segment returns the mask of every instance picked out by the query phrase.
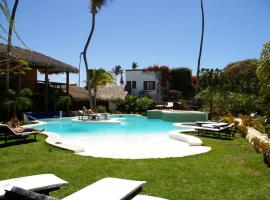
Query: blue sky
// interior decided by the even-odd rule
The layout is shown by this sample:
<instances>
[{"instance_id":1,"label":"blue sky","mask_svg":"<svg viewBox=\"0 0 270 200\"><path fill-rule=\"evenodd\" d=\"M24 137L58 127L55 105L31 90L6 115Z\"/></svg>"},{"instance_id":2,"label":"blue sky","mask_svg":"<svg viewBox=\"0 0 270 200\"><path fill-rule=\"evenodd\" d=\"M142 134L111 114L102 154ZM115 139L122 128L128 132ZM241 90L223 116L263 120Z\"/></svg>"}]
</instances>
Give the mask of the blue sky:
<instances>
[{"instance_id":1,"label":"blue sky","mask_svg":"<svg viewBox=\"0 0 270 200\"><path fill-rule=\"evenodd\" d=\"M95 68L102 67L110 71L114 65L120 65L127 70L135 60L141 68L154 64L165 65L172 67L190 67L195 75L198 54L201 26L200 0L114 0L110 5L101 10L96 19L96 30L88 52L88 59L90 66ZM202 57L202 67L217 68L222 68L231 62L249 58L259 58L260 51L264 42L270 39L269 13L270 0L204 0L205 12L205 39ZM33 50L38 51L78 67L79 57L90 30L91 24L91 16L88 9L89 0L48 0L44 1L28 0L20 0L16 21L17 30L27 45ZM64 75L55 77L51 77L50 80L65 81ZM77 82L78 76L73 74L70 81ZM82 67L82 81L86 75ZM21 46L15 38L13 44Z\"/></svg>"}]
</instances>

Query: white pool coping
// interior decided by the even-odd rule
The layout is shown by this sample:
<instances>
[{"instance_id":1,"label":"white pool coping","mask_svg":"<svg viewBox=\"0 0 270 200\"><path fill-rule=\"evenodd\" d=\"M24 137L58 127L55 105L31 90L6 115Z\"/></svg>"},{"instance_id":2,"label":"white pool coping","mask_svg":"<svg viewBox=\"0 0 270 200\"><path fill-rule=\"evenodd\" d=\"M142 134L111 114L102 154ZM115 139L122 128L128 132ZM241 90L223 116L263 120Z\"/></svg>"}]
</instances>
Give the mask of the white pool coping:
<instances>
[{"instance_id":1,"label":"white pool coping","mask_svg":"<svg viewBox=\"0 0 270 200\"><path fill-rule=\"evenodd\" d=\"M138 159L161 158L182 157L204 153L205 153L211 150L211 147L203 146L192 146L185 140L181 141L173 139L169 137L169 133L156 134L120 135L98 135L84 136L80 135L76 136L62 137L59 134L46 131L42 133L47 136L46 141L47 143L57 147L65 149L70 150L79 155L86 156L120 159ZM181 131L176 129L174 133L184 135ZM188 130L186 129L183 131L189 131L193 130L192 127ZM47 122L45 122L39 122L43 124ZM29 126L34 126L38 124L36 124Z\"/></svg>"}]
</instances>

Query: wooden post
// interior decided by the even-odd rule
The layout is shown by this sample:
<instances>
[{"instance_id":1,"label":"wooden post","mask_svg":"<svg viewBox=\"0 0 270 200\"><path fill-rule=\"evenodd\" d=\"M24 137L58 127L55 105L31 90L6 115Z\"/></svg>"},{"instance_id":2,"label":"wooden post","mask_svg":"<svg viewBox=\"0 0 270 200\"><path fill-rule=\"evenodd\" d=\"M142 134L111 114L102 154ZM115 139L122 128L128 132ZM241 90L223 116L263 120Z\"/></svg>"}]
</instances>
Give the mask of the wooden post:
<instances>
[{"instance_id":1,"label":"wooden post","mask_svg":"<svg viewBox=\"0 0 270 200\"><path fill-rule=\"evenodd\" d=\"M69 95L69 72L66 72L66 94Z\"/></svg>"},{"instance_id":2,"label":"wooden post","mask_svg":"<svg viewBox=\"0 0 270 200\"><path fill-rule=\"evenodd\" d=\"M46 68L45 73L45 99L44 97L45 103L44 101L45 105L44 103L45 107L45 111L48 111L48 89L49 85L48 72L48 68Z\"/></svg>"}]
</instances>

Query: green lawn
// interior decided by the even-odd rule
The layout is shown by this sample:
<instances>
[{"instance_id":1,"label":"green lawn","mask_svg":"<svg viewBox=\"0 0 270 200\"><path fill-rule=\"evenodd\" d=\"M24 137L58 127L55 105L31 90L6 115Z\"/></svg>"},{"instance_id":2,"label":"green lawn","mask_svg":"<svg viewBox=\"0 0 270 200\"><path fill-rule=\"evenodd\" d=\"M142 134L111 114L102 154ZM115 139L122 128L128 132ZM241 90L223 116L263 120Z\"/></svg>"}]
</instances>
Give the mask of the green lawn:
<instances>
[{"instance_id":1,"label":"green lawn","mask_svg":"<svg viewBox=\"0 0 270 200\"><path fill-rule=\"evenodd\" d=\"M231 141L207 138L203 138L204 144L213 148L209 153L181 158L157 159L135 160L108 159L78 156L70 152L55 148L45 143L43 136L38 136L39 141L25 144L14 145L0 148L0 180L5 179L43 173L52 173L69 182L68 186L62 188L58 191L51 193L51 195L60 198L64 197L104 177L115 177L138 180L143 180L147 181L143 193L175 200L184 199L226 199L230 200L235 199L241 199L245 200L252 199L270 199L270 170L266 167L262 161L262 156L254 152L252 148L244 139L237 137Z\"/></svg>"}]
</instances>

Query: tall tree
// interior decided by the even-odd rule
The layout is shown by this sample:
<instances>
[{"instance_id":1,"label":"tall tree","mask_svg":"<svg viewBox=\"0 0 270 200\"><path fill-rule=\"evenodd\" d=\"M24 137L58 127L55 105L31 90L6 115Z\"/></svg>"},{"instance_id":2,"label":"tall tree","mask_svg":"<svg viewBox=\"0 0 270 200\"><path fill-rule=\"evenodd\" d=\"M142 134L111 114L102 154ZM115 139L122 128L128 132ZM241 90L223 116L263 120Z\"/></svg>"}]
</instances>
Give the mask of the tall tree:
<instances>
[{"instance_id":1,"label":"tall tree","mask_svg":"<svg viewBox=\"0 0 270 200\"><path fill-rule=\"evenodd\" d=\"M120 84L123 85L124 83L123 75L124 71L125 70L121 69L120 74Z\"/></svg>"},{"instance_id":2,"label":"tall tree","mask_svg":"<svg viewBox=\"0 0 270 200\"><path fill-rule=\"evenodd\" d=\"M7 55L9 55L11 51L12 45L12 36L14 24L15 17L17 9L19 2L19 0L15 0L15 2L13 6L11 15L9 21L9 25L8 38L7 51ZM6 69L6 91L8 94L9 90L9 82L10 76L9 78L10 63L8 59Z\"/></svg>"},{"instance_id":3,"label":"tall tree","mask_svg":"<svg viewBox=\"0 0 270 200\"><path fill-rule=\"evenodd\" d=\"M196 95L198 94L199 90L199 80L200 82L199 78L200 80L199 74L200 76L200 71L201 57L203 44L204 34L204 13L203 0L201 0L201 7L202 23L201 37L200 46L198 59L197 68L197 72L196 76L197 74L196 89Z\"/></svg>"},{"instance_id":4,"label":"tall tree","mask_svg":"<svg viewBox=\"0 0 270 200\"><path fill-rule=\"evenodd\" d=\"M132 65L132 69L134 70L138 68L138 64L135 62L133 62Z\"/></svg>"},{"instance_id":5,"label":"tall tree","mask_svg":"<svg viewBox=\"0 0 270 200\"><path fill-rule=\"evenodd\" d=\"M115 85L116 83L118 75L120 75L122 70L122 67L119 65L115 65L117 66L113 67L112 71L115 76Z\"/></svg>"},{"instance_id":6,"label":"tall tree","mask_svg":"<svg viewBox=\"0 0 270 200\"><path fill-rule=\"evenodd\" d=\"M91 78L89 72L89 68L87 58L87 50L89 46L91 40L95 29L96 15L101 9L103 7L109 4L109 1L112 1L110 0L90 0L89 5L90 3L89 8L92 15L92 19L91 30L90 32L87 40L82 53L86 71L87 85L89 97L89 100L90 108L93 109L93 102L91 90L91 81L90 83Z\"/></svg>"},{"instance_id":7,"label":"tall tree","mask_svg":"<svg viewBox=\"0 0 270 200\"><path fill-rule=\"evenodd\" d=\"M261 54L260 63L257 69L257 75L259 80L260 86L260 92L265 101L264 112L268 118L269 121L270 117L270 41L269 41L264 44Z\"/></svg>"}]
</instances>

